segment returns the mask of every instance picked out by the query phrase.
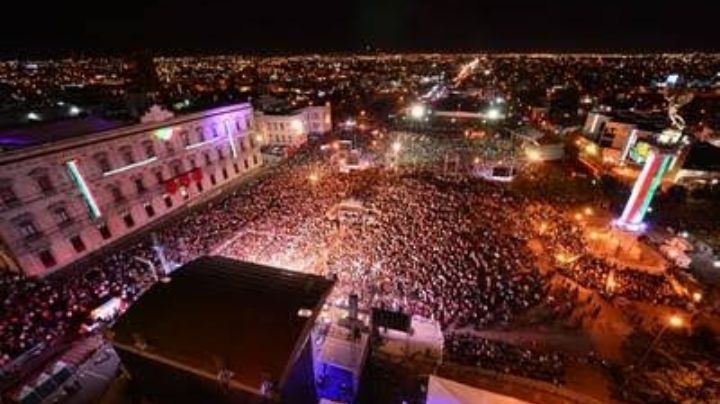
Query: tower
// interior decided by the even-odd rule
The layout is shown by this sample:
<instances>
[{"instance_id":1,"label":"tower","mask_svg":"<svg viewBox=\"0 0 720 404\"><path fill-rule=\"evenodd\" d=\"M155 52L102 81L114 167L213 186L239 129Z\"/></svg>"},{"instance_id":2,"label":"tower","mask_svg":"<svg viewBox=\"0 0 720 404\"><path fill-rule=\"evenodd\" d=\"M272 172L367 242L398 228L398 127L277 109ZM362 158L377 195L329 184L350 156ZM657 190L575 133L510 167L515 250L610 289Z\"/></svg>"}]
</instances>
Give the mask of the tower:
<instances>
[{"instance_id":1,"label":"tower","mask_svg":"<svg viewBox=\"0 0 720 404\"><path fill-rule=\"evenodd\" d=\"M685 126L685 121L679 113L679 109L692 100L693 94L680 88L677 75L670 75L665 83L665 97L668 103L668 117L670 121L670 127L666 129L657 137L656 142L651 149L640 173L633 186L631 194L624 208L621 217L614 222L617 226L625 230L634 231L640 231L644 228L643 219L657 190L660 185L665 174L675 162Z\"/></svg>"}]
</instances>

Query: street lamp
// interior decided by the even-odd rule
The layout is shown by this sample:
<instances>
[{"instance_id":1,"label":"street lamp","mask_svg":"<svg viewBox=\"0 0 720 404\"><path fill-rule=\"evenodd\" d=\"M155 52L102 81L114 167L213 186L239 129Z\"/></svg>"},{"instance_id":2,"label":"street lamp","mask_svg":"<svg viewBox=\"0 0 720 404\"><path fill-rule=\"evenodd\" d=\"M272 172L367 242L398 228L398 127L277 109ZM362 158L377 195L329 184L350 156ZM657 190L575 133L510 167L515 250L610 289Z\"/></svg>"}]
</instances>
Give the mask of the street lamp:
<instances>
[{"instance_id":1,"label":"street lamp","mask_svg":"<svg viewBox=\"0 0 720 404\"><path fill-rule=\"evenodd\" d=\"M410 113L411 117L417 120L421 119L425 116L426 110L425 106L421 104L414 104L410 109Z\"/></svg>"},{"instance_id":2,"label":"street lamp","mask_svg":"<svg viewBox=\"0 0 720 404\"><path fill-rule=\"evenodd\" d=\"M309 180L312 184L316 184L319 180L319 176L315 173L311 173L308 177Z\"/></svg>"},{"instance_id":3,"label":"street lamp","mask_svg":"<svg viewBox=\"0 0 720 404\"><path fill-rule=\"evenodd\" d=\"M541 159L540 153L536 150L532 149L530 149L526 151L526 156L529 161L536 162L540 161Z\"/></svg>"},{"instance_id":4,"label":"street lamp","mask_svg":"<svg viewBox=\"0 0 720 404\"><path fill-rule=\"evenodd\" d=\"M490 108L486 113L486 118L490 120L497 120L501 118L501 114L499 110L496 108Z\"/></svg>"},{"instance_id":5,"label":"street lamp","mask_svg":"<svg viewBox=\"0 0 720 404\"><path fill-rule=\"evenodd\" d=\"M401 149L401 144L399 141L395 141L392 145L392 149L395 154L399 153L399 152Z\"/></svg>"},{"instance_id":6,"label":"street lamp","mask_svg":"<svg viewBox=\"0 0 720 404\"><path fill-rule=\"evenodd\" d=\"M668 317L666 322L659 332L655 338L648 347L638 363L637 368L640 369L645 360L656 344L657 344L668 328L672 328L679 329L685 326L685 320L680 315L674 314Z\"/></svg>"}]
</instances>

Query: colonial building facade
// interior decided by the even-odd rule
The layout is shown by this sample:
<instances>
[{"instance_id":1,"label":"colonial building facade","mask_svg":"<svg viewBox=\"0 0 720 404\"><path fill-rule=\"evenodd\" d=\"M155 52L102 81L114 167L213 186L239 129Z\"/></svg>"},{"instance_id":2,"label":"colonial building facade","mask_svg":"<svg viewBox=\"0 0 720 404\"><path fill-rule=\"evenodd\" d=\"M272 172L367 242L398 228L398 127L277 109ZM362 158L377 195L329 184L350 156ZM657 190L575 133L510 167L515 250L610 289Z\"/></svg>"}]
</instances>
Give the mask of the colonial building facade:
<instances>
[{"instance_id":1,"label":"colonial building facade","mask_svg":"<svg viewBox=\"0 0 720 404\"><path fill-rule=\"evenodd\" d=\"M331 110L330 105L327 104L323 106L311 106L295 110L283 114L256 112L256 119L257 129L262 135L265 143L271 145L280 145L293 147L297 147L308 142L308 134L324 134L332 130Z\"/></svg>"},{"instance_id":2,"label":"colonial building facade","mask_svg":"<svg viewBox=\"0 0 720 404\"><path fill-rule=\"evenodd\" d=\"M133 232L175 210L196 200L212 190L240 177L262 164L259 141L252 134L254 114L249 104L238 104L175 117L162 116L160 122L148 122L95 133L90 133L0 154L0 234L5 260L10 254L18 269L30 275L43 275L72 263L91 252Z\"/></svg>"}]
</instances>

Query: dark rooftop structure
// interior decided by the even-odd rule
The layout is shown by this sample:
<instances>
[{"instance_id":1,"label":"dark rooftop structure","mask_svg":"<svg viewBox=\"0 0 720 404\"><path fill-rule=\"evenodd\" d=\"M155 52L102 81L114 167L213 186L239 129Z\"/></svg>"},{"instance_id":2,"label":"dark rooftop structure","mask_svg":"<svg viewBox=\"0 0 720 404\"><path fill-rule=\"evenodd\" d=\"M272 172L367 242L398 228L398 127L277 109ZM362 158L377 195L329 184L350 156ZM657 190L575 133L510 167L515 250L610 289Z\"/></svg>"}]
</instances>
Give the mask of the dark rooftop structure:
<instances>
[{"instance_id":1,"label":"dark rooftop structure","mask_svg":"<svg viewBox=\"0 0 720 404\"><path fill-rule=\"evenodd\" d=\"M682 167L684 169L690 170L709 171L720 172L720 148L706 142L693 142L691 145L684 163Z\"/></svg>"},{"instance_id":2,"label":"dark rooftop structure","mask_svg":"<svg viewBox=\"0 0 720 404\"><path fill-rule=\"evenodd\" d=\"M119 121L109 120L94 116L88 116L79 118L53 121L55 122L40 123L8 129L0 129L0 150L5 149L14 150L43 144L56 142L80 136L113 129L127 125L129 123Z\"/></svg>"},{"instance_id":3,"label":"dark rooftop structure","mask_svg":"<svg viewBox=\"0 0 720 404\"><path fill-rule=\"evenodd\" d=\"M311 402L316 401L309 333L334 282L322 277L218 257L200 257L175 271L170 282L156 284L118 320L108 335L133 379L141 384L141 390L160 403L180 398L215 402L246 402L285 401L285 397L293 397L293 402Z\"/></svg>"}]
</instances>

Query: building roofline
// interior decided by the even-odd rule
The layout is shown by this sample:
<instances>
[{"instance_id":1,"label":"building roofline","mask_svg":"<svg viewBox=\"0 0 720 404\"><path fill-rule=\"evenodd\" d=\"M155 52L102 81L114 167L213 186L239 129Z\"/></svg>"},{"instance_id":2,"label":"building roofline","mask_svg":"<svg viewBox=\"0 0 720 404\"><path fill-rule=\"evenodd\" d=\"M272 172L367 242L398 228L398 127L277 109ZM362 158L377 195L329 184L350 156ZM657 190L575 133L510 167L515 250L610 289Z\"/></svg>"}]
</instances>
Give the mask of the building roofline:
<instances>
[{"instance_id":1,"label":"building roofline","mask_svg":"<svg viewBox=\"0 0 720 404\"><path fill-rule=\"evenodd\" d=\"M70 138L29 147L0 153L0 166L10 164L29 159L84 146L112 140L118 138L180 124L195 120L237 111L252 110L251 103L245 102L182 115L161 122L139 123L99 132L94 132Z\"/></svg>"}]
</instances>

